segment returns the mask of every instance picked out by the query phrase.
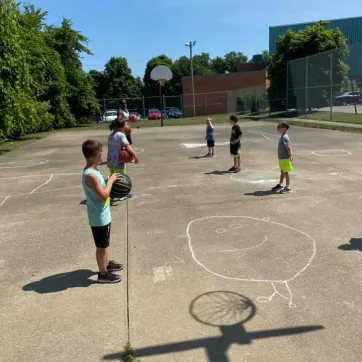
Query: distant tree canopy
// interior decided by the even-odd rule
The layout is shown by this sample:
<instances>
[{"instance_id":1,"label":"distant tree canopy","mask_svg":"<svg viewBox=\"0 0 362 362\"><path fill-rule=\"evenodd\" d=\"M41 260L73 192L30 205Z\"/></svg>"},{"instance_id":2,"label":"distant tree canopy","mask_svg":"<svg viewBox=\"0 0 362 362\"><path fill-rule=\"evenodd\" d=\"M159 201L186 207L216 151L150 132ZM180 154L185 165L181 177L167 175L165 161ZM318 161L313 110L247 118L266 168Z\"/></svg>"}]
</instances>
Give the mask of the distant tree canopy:
<instances>
[{"instance_id":1,"label":"distant tree canopy","mask_svg":"<svg viewBox=\"0 0 362 362\"><path fill-rule=\"evenodd\" d=\"M348 66L344 63L344 59L349 53L345 38L342 32L338 29L327 29L328 22L323 21L298 32L293 32L289 29L284 36L279 37L276 43L276 51L271 57L267 57L268 75L272 85L269 96L270 99L286 99L287 79L287 63L294 60L295 62L289 63L289 74L288 89L297 88L310 87L307 108L322 106L326 103L328 96L327 91L323 92L320 88L311 89L317 85L329 87L331 83L331 76L334 84L339 85L343 84L347 78ZM305 95L305 91L295 93L291 92L289 96L290 105L298 103L305 103L307 99L302 99ZM324 53L334 49L332 59L330 57L330 53ZM339 91L338 87L333 87L335 93ZM299 59L309 56L307 65L306 59ZM331 64L333 70L331 75Z\"/></svg>"},{"instance_id":2,"label":"distant tree canopy","mask_svg":"<svg viewBox=\"0 0 362 362\"><path fill-rule=\"evenodd\" d=\"M46 26L43 21L48 13L31 5L25 5L22 10L14 0L0 1L0 22L1 26L0 39L0 139L15 138L26 134L74 125L78 122L89 122L92 116L100 112L95 96L93 79L82 70L81 53L91 54L87 46L87 38L73 28L70 20L64 19L61 26Z\"/></svg>"}]
</instances>

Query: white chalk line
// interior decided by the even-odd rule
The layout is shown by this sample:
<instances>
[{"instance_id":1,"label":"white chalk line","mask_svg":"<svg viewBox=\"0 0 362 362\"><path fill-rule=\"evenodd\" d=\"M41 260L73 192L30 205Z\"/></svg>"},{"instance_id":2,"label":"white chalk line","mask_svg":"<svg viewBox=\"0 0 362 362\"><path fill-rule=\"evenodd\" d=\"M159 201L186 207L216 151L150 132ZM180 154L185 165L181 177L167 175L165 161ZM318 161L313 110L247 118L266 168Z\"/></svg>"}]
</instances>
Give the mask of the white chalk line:
<instances>
[{"instance_id":1,"label":"white chalk line","mask_svg":"<svg viewBox=\"0 0 362 362\"><path fill-rule=\"evenodd\" d=\"M140 148L134 148L134 150L136 153L137 154L143 153L144 151L144 149Z\"/></svg>"},{"instance_id":2,"label":"white chalk line","mask_svg":"<svg viewBox=\"0 0 362 362\"><path fill-rule=\"evenodd\" d=\"M46 185L52 180L53 176L53 174L51 174L49 178L46 182L41 185L37 187L28 194L32 194L36 192L34 191L36 191L42 187Z\"/></svg>"},{"instance_id":3,"label":"white chalk line","mask_svg":"<svg viewBox=\"0 0 362 362\"><path fill-rule=\"evenodd\" d=\"M206 147L207 147L206 141L205 143L182 143L181 146L182 147L189 149L195 148ZM215 143L215 146L223 146L228 145L231 143L229 142L224 142L222 143Z\"/></svg>"},{"instance_id":4,"label":"white chalk line","mask_svg":"<svg viewBox=\"0 0 362 362\"><path fill-rule=\"evenodd\" d=\"M282 284L284 284L287 289L288 293L289 293L289 297L285 296L278 291L274 283L271 283L273 287L274 291L274 292L271 296L267 297L261 296L262 297L257 297L257 301L260 303L267 303L271 302L275 295L278 295L283 298L289 301L289 307L291 308L295 308L296 306L297 305L293 303L293 295L289 286L287 282L283 282Z\"/></svg>"},{"instance_id":5,"label":"white chalk line","mask_svg":"<svg viewBox=\"0 0 362 362\"><path fill-rule=\"evenodd\" d=\"M10 196L6 196L2 202L0 203L0 207L5 203Z\"/></svg>"},{"instance_id":6,"label":"white chalk line","mask_svg":"<svg viewBox=\"0 0 362 362\"><path fill-rule=\"evenodd\" d=\"M316 254L316 243L314 239L309 235L299 230L284 224L274 222L247 216L210 216L208 217L201 218L191 221L188 225L186 231L188 238L188 244L192 257L196 263L209 273L224 279L241 281L252 282L278 283L282 283L292 281L305 271L310 265L314 258ZM210 219L214 219L216 218L243 218L253 220L260 221L287 228L303 235L309 239L312 243L312 254L307 263L302 269L291 278L283 280L254 279L248 279L232 277L228 277L212 271L202 264L196 257L192 247L192 241L190 233L190 228L193 223L204 220Z\"/></svg>"},{"instance_id":7,"label":"white chalk line","mask_svg":"<svg viewBox=\"0 0 362 362\"><path fill-rule=\"evenodd\" d=\"M240 174L251 172L260 171L258 170L244 170L235 175L235 173L230 176L230 179L231 181L245 184L268 184L278 182L278 180L276 179L269 179L271 178L265 179L257 179L249 178L251 179L245 178L235 178ZM264 172L269 172L279 174L279 172L273 170L269 170ZM262 170L261 170L262 172L264 171Z\"/></svg>"},{"instance_id":8,"label":"white chalk line","mask_svg":"<svg viewBox=\"0 0 362 362\"><path fill-rule=\"evenodd\" d=\"M352 156L352 153L343 149L332 149L330 150L324 150L312 151L312 155L320 157L341 157ZM334 152L340 152L340 154L333 154L331 155L327 153L332 153ZM328 154L325 154L326 153Z\"/></svg>"},{"instance_id":9,"label":"white chalk line","mask_svg":"<svg viewBox=\"0 0 362 362\"><path fill-rule=\"evenodd\" d=\"M35 175L30 175L16 176L0 178L0 181L4 180L15 179L23 178L40 177L46 177L50 175L48 174L41 174L37 175L33 174ZM77 176L81 175L79 172L77 173L53 173L54 176L64 176L77 175Z\"/></svg>"},{"instance_id":10,"label":"white chalk line","mask_svg":"<svg viewBox=\"0 0 362 362\"><path fill-rule=\"evenodd\" d=\"M221 253L228 252L234 252L250 250L257 248L263 245L268 239L268 238L269 237L265 236L264 240L259 244L255 246L246 248L239 249L223 250L217 251Z\"/></svg>"},{"instance_id":11,"label":"white chalk line","mask_svg":"<svg viewBox=\"0 0 362 362\"><path fill-rule=\"evenodd\" d=\"M259 135L267 139L267 140L275 142L276 141L279 139L279 136L277 135L270 134L262 132L254 131L248 131L253 134ZM276 138L272 139L269 137L268 136L274 137Z\"/></svg>"},{"instance_id":12,"label":"white chalk line","mask_svg":"<svg viewBox=\"0 0 362 362\"><path fill-rule=\"evenodd\" d=\"M10 162L0 163L0 170L1 169L13 169L22 168L26 168L34 166L36 166L48 163L50 161L48 160L37 160L36 163L24 165L12 166L1 166L1 165L6 164L11 164L20 163L14 161ZM24 162L35 162L31 160L24 160L26 161L21 161Z\"/></svg>"}]
</instances>

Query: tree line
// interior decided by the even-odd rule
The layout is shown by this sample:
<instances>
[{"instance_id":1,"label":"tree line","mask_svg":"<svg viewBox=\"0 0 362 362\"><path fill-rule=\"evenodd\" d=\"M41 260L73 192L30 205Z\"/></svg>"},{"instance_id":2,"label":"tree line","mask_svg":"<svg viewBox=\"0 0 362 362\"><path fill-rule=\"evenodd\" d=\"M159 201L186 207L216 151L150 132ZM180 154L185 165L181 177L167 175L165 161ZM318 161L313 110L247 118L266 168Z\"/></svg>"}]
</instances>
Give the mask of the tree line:
<instances>
[{"instance_id":1,"label":"tree line","mask_svg":"<svg viewBox=\"0 0 362 362\"><path fill-rule=\"evenodd\" d=\"M147 62L143 79L133 76L125 57L112 57L105 66L103 71L92 70L85 72L82 67L81 54L92 54L87 45L89 40L81 32L73 29L71 20L64 18L60 26L44 24L47 12L28 4L22 8L13 0L0 0L0 139L14 139L25 134L73 126L80 123L90 123L94 115L100 115L102 111L99 100L158 95L158 84L150 78L151 70L158 65L166 65L172 70L173 76L172 80L166 83L164 90L165 95L178 95L182 93L182 77L190 75L191 70L189 57L183 56L173 61L165 54L154 57ZM264 50L263 55L266 60L268 73L272 86L268 92L268 99L286 99L287 62L292 60L337 48L333 60L333 77L335 84L342 84L347 77L348 67L343 60L348 54L347 41L339 29L328 30L326 22L321 22L302 31L295 33L289 31L277 40L275 53L270 57ZM208 52L193 56L194 75L209 75L228 72L236 72L239 64L248 61L246 55L240 52L231 51L222 57L211 58ZM329 63L322 62L316 57L311 62L311 70L308 76L327 83ZM326 102L327 96L316 89L312 99L316 103ZM296 73L296 77L304 75L302 71ZM273 108L282 107L278 102ZM254 101L254 108L259 108L258 104ZM333 91L338 92L337 86Z\"/></svg>"}]
</instances>

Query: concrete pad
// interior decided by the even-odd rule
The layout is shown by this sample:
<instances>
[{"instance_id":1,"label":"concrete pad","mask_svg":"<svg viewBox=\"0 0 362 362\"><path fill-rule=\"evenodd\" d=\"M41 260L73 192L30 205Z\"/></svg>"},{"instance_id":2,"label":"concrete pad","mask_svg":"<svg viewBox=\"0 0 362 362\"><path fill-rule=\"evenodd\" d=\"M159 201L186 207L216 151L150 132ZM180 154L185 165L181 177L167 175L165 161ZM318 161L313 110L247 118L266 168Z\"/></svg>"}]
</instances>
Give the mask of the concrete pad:
<instances>
[{"instance_id":1,"label":"concrete pad","mask_svg":"<svg viewBox=\"0 0 362 362\"><path fill-rule=\"evenodd\" d=\"M127 220L129 232L130 334L132 346L142 361L360 361L361 297L360 263L362 255L359 207L362 197L358 190L362 176L361 145L358 135L331 131L292 127L289 132L296 157L292 177L292 193L285 195L272 194L269 190L278 178L276 126L269 123L240 123L244 133L242 145L242 172L236 175L225 172L233 163L228 151L229 125L216 125L216 158L204 158L204 126L134 130L134 147L142 150L140 165L130 165L129 172L133 182L133 198L129 201L128 219L124 202L113 208L112 251L117 258L125 262ZM127 337L126 300L126 280L117 286L99 286L93 283L95 265L92 240L85 216L82 191L79 185L83 162L80 150L81 141L95 137L106 143L107 131L56 134L31 146L32 152L18 151L0 159L0 163L44 159L49 162L25 168L1 168L0 189L0 269L5 271L1 279L1 317L5 322L5 346L0 346L0 355L14 361L119 360ZM28 184L22 178L31 174Z\"/></svg>"}]
</instances>

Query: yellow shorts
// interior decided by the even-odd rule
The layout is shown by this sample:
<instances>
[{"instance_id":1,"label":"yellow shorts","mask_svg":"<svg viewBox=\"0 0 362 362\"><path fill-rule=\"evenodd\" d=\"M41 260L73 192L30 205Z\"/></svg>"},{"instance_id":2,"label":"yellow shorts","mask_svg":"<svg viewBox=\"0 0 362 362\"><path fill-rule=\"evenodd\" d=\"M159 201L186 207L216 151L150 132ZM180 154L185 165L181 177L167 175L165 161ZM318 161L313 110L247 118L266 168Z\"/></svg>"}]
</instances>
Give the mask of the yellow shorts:
<instances>
[{"instance_id":1,"label":"yellow shorts","mask_svg":"<svg viewBox=\"0 0 362 362\"><path fill-rule=\"evenodd\" d=\"M110 175L112 175L116 173L123 174L125 175L126 173L126 169L110 168L109 167Z\"/></svg>"},{"instance_id":2,"label":"yellow shorts","mask_svg":"<svg viewBox=\"0 0 362 362\"><path fill-rule=\"evenodd\" d=\"M280 171L284 173L291 172L293 170L291 160L289 159L279 159L279 163Z\"/></svg>"}]
</instances>

